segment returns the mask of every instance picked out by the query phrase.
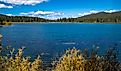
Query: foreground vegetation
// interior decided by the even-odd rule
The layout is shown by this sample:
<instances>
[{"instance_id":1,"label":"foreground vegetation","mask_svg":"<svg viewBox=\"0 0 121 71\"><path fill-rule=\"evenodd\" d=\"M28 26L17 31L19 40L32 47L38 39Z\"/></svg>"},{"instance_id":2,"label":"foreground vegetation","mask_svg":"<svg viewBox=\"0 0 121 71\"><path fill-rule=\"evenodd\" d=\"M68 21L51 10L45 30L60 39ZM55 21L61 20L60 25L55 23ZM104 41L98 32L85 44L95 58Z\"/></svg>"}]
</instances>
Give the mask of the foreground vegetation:
<instances>
[{"instance_id":1,"label":"foreground vegetation","mask_svg":"<svg viewBox=\"0 0 121 71\"><path fill-rule=\"evenodd\" d=\"M40 60L40 56L36 57L38 58L36 59L32 62L30 62L30 57L22 57L23 52L23 48L19 49L18 48L18 53L14 55L13 56L14 50L14 48L11 52L10 50L10 56L0 56L0 71L42 71L41 68L42 61Z\"/></svg>"},{"instance_id":2,"label":"foreground vegetation","mask_svg":"<svg viewBox=\"0 0 121 71\"><path fill-rule=\"evenodd\" d=\"M100 56L98 55L96 50L92 50L92 51L90 54L86 48L83 52L74 48L72 49L67 50L63 56L58 60L60 61L55 61L51 64L53 64L53 67L51 71L121 71L121 64L117 58L118 57L117 55L117 51L114 49L113 48L106 51L106 54L104 56ZM44 71L42 67L42 59L41 61L40 56L36 57L38 58L36 59L32 62L29 57L23 57L23 48L19 49L18 50L18 51L15 55L14 50L14 49L10 51L10 55L9 56L5 56L1 55L0 58L0 71Z\"/></svg>"},{"instance_id":3,"label":"foreground vegetation","mask_svg":"<svg viewBox=\"0 0 121 71\"><path fill-rule=\"evenodd\" d=\"M108 50L105 56L98 56L96 51L93 50L91 53L91 55L88 55L88 51L86 49L83 54L81 51L74 48L71 50L67 50L65 54L61 57L59 61L56 65L54 69L54 71L121 71L121 63L119 62L118 61L116 55L116 51L113 49Z\"/></svg>"}]
</instances>

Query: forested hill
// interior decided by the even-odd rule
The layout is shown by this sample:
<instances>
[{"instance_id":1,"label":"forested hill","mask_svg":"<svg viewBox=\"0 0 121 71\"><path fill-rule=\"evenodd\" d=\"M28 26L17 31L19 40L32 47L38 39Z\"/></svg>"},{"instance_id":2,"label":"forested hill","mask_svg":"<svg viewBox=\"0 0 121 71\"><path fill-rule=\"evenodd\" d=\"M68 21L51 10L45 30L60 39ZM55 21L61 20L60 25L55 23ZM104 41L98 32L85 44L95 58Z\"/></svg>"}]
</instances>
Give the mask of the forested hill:
<instances>
[{"instance_id":1,"label":"forested hill","mask_svg":"<svg viewBox=\"0 0 121 71\"><path fill-rule=\"evenodd\" d=\"M110 13L102 12L94 14L88 15L81 17L80 17L76 19L80 21L84 22L82 21L87 22L121 22L121 11L117 12Z\"/></svg>"},{"instance_id":2,"label":"forested hill","mask_svg":"<svg viewBox=\"0 0 121 71\"><path fill-rule=\"evenodd\" d=\"M42 18L34 17L22 16L9 16L1 14L0 15L0 21L13 22L46 22L50 20Z\"/></svg>"},{"instance_id":3,"label":"forested hill","mask_svg":"<svg viewBox=\"0 0 121 71\"><path fill-rule=\"evenodd\" d=\"M120 22L121 24L121 11L119 11L117 12L110 13L102 12L96 13L88 15L86 15L81 17L75 18L71 18L65 19L67 18L59 19L56 21L66 22L97 22L101 23L106 22L110 22L119 23Z\"/></svg>"},{"instance_id":4,"label":"forested hill","mask_svg":"<svg viewBox=\"0 0 121 71\"><path fill-rule=\"evenodd\" d=\"M97 22L101 23L106 22L110 22L114 23L112 22L117 23L121 23L121 11L117 11L119 12L108 13L104 12L94 13L89 15L81 16L83 17L73 18L65 18L54 20L50 20L42 18L36 17L21 16L8 16L0 14L0 21L15 22L89 22L93 23L93 22L97 23Z\"/></svg>"}]
</instances>

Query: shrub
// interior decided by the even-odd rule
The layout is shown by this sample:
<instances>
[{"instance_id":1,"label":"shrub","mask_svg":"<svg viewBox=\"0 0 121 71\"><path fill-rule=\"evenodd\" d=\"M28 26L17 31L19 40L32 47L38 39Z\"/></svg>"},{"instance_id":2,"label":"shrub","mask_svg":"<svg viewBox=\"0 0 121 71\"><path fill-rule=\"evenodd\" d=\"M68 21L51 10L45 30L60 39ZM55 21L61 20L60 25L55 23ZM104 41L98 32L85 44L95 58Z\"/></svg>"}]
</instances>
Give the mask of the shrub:
<instances>
[{"instance_id":1,"label":"shrub","mask_svg":"<svg viewBox=\"0 0 121 71\"><path fill-rule=\"evenodd\" d=\"M84 71L84 65L83 67L85 60L81 54L79 53L82 53L78 50L74 48L71 50L67 50L65 54L61 57L54 70L55 71Z\"/></svg>"},{"instance_id":2,"label":"shrub","mask_svg":"<svg viewBox=\"0 0 121 71\"><path fill-rule=\"evenodd\" d=\"M22 56L23 52L23 48L19 49L18 48L18 53L15 55L13 55L14 49L11 51L10 52L11 57L10 55L10 57L6 56L8 57L2 57L1 55L0 62L2 62L1 64L2 68L1 66L0 71L3 71L1 70L6 71L42 71L41 67L42 61L40 60L40 56L36 57L38 58L36 59L32 62L30 62L30 57L24 57Z\"/></svg>"},{"instance_id":3,"label":"shrub","mask_svg":"<svg viewBox=\"0 0 121 71\"><path fill-rule=\"evenodd\" d=\"M107 50L106 54L103 56L99 56L97 55L97 51L93 50L92 51L90 55L90 57L88 53L89 53L88 50L85 50L84 53L82 53L78 50L74 48L72 49L70 51L70 49L66 51L66 52L60 59L57 63L54 64L56 64L53 70L54 71L121 71L121 63L117 60L117 56L115 55L117 55L117 51L113 49L111 49Z\"/></svg>"},{"instance_id":4,"label":"shrub","mask_svg":"<svg viewBox=\"0 0 121 71\"><path fill-rule=\"evenodd\" d=\"M105 55L101 56L98 55L96 50L92 50L90 55L89 52L87 49L84 51L83 52L74 48L72 49L66 50L65 54L58 60L60 61L56 61L54 65L53 71L121 71L121 64L117 58L118 57L117 55L117 51L114 49L113 48L106 51ZM42 60L40 60L40 56L36 57L38 58L36 59L32 62L30 61L30 57L23 57L23 48L20 48L16 54L14 54L14 48L11 52L10 50L10 56L1 56L0 54L0 71L43 71L42 68Z\"/></svg>"}]
</instances>

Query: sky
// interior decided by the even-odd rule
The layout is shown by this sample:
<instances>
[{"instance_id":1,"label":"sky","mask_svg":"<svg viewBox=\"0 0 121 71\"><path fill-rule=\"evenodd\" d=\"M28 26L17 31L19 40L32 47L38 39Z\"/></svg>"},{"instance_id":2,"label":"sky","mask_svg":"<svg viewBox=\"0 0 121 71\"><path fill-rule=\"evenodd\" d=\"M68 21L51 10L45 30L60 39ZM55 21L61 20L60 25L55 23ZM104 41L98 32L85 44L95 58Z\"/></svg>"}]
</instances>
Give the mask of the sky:
<instances>
[{"instance_id":1,"label":"sky","mask_svg":"<svg viewBox=\"0 0 121 71\"><path fill-rule=\"evenodd\" d=\"M39 17L43 18L52 19L65 18L78 17L86 15L93 13L95 13L102 12L102 11L110 13L118 11L121 11L121 0L0 0L0 14L5 14L9 16L13 15L14 16L28 16Z\"/></svg>"}]
</instances>

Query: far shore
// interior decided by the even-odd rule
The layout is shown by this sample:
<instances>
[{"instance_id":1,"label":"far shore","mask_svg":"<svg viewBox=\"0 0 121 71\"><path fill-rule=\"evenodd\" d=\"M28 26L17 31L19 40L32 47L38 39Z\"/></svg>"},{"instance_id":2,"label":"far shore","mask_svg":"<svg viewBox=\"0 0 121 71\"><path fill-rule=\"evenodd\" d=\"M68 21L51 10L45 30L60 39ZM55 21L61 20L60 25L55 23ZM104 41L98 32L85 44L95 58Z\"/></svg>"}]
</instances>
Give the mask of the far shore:
<instances>
[{"instance_id":1,"label":"far shore","mask_svg":"<svg viewBox=\"0 0 121 71\"><path fill-rule=\"evenodd\" d=\"M99 22L10 22L13 24L18 24L16 23L21 24L26 24L37 23L41 24L52 23L50 24L55 23L71 23L84 24L121 24L121 22L101 22L103 23Z\"/></svg>"}]
</instances>

